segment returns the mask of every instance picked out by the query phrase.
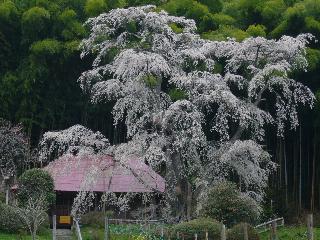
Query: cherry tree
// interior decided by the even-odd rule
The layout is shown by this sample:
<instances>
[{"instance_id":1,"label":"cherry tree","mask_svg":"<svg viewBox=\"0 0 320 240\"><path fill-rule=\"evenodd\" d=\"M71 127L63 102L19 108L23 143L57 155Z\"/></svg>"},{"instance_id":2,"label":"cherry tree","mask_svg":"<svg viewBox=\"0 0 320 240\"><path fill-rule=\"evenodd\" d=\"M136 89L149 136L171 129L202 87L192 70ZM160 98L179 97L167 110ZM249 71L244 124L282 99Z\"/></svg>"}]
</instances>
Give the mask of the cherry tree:
<instances>
[{"instance_id":1,"label":"cherry tree","mask_svg":"<svg viewBox=\"0 0 320 240\"><path fill-rule=\"evenodd\" d=\"M88 160L88 157L91 161L92 165L86 169L83 180L78 193L74 200L71 213L75 221L78 222L81 218L93 204L96 194L92 190L98 180L102 175L109 174L105 172L105 166L102 167L99 163L103 155L115 155L115 148L119 153L121 147L118 149L113 146L110 146L109 141L99 132L94 132L83 126L79 125L75 125L67 129L59 131L47 132L44 134L39 144L39 160L42 162L47 163L57 158L64 163L64 167L60 168L58 174L64 175L69 174L69 170L72 165L76 166L84 159ZM128 210L130 201L141 193L128 193L116 194L112 192L105 192L101 198L101 207L105 208L106 205L110 205L119 209L119 211L124 211ZM157 189L153 187L145 180L144 176L140 177L140 173L130 167L130 164L126 164L129 159L116 159L127 169L132 172L139 182L143 182L146 184L146 188L154 191L156 195L159 194ZM142 197L144 203L149 202L154 194L153 192L145 192Z\"/></svg>"},{"instance_id":2,"label":"cherry tree","mask_svg":"<svg viewBox=\"0 0 320 240\"><path fill-rule=\"evenodd\" d=\"M83 92L90 96L92 103L113 102L114 125L125 122L127 137L127 142L111 147L108 140L99 132L95 133L79 125L60 132L50 132L45 134L40 144L40 161L47 161L65 154L101 154L112 153L117 161L125 162L130 156L139 156L142 161L146 162L154 169L165 174L167 184L166 201L171 215L190 218L192 201L197 200L199 210L209 187L219 181L232 178L240 187L244 195L253 198L258 204L262 200L269 175L276 167L264 146L265 126L270 125L275 127L279 136L283 135L286 123L294 130L298 125L298 106L303 105L312 107L315 97L308 88L292 78L292 72L307 69L306 46L313 36L309 34L303 34L296 37L284 36L278 40L269 40L261 37L245 39L242 43L231 39L219 42L202 39L197 33L195 21L181 17L170 16L164 11L156 12L153 5L123 9L115 9L85 22L91 34L81 42L82 56L95 55L91 69L83 73L78 80Z\"/></svg>"},{"instance_id":3,"label":"cherry tree","mask_svg":"<svg viewBox=\"0 0 320 240\"><path fill-rule=\"evenodd\" d=\"M190 217L192 192L197 192L198 198L205 198L208 187L217 181L236 175L242 191L259 202L262 200L269 175L276 167L269 154L263 146L266 125L275 125L279 136L283 135L286 122L293 130L299 125L298 116L298 105L313 106L314 95L308 88L291 77L293 71L305 70L307 66L306 53L306 46L313 36L309 34L303 34L296 37L284 36L278 40L269 40L261 37L245 39L242 43L231 39L219 42L202 39L197 33L195 21L181 17L170 16L164 11L156 12L154 6L132 7L127 9L115 9L87 21L86 25L90 31L90 36L81 42L82 57L93 54L95 58L91 69L83 73L78 80L83 91L90 95L93 103L109 101L115 102L113 112L115 126L122 121L126 124L128 142L117 146L114 151L117 159L124 159L129 155L139 155L154 168L160 170L164 165L167 183L167 199L170 204L178 206L173 214ZM181 93L179 99L172 98L171 90ZM175 32L176 27L182 30Z\"/></svg>"},{"instance_id":4,"label":"cherry tree","mask_svg":"<svg viewBox=\"0 0 320 240\"><path fill-rule=\"evenodd\" d=\"M9 188L10 180L16 175L18 168L22 166L25 161L26 163L28 151L28 142L21 125L13 125L8 121L0 118L0 169L1 177L6 189L6 204L8 204L9 198Z\"/></svg>"},{"instance_id":5,"label":"cherry tree","mask_svg":"<svg viewBox=\"0 0 320 240\"><path fill-rule=\"evenodd\" d=\"M26 226L30 233L31 234L32 240L36 240L37 238L37 233L41 225L47 220L48 220L48 216L46 212L48 209L47 203L44 196L40 196L35 199L31 197L27 200L26 206L22 207L19 207L15 208L16 213L17 213L22 223Z\"/></svg>"},{"instance_id":6,"label":"cherry tree","mask_svg":"<svg viewBox=\"0 0 320 240\"><path fill-rule=\"evenodd\" d=\"M97 154L101 154L108 149L110 145L109 140L103 135L99 132L95 132L83 126L79 125L75 125L65 130L46 132L42 137L39 143L39 161L44 162L48 162L65 155Z\"/></svg>"}]
</instances>

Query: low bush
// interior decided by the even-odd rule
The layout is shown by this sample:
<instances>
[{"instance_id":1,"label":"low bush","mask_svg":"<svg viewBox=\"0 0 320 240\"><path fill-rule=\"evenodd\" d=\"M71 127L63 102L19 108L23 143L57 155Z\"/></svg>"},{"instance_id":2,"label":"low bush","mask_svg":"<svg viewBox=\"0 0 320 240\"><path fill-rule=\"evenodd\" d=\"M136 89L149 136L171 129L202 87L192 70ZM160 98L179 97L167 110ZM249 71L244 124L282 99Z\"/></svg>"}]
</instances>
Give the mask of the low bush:
<instances>
[{"instance_id":1,"label":"low bush","mask_svg":"<svg viewBox=\"0 0 320 240\"><path fill-rule=\"evenodd\" d=\"M92 212L86 213L86 214L82 216L81 220L81 224L85 225L86 226L96 227L103 228L104 226L104 213L102 212L94 211Z\"/></svg>"},{"instance_id":2,"label":"low bush","mask_svg":"<svg viewBox=\"0 0 320 240\"><path fill-rule=\"evenodd\" d=\"M206 230L208 232L209 240L215 239L219 239L220 238L221 228L221 223L220 223L215 220L208 218L201 218L193 220L187 222L183 222L178 224L174 226L173 227L171 231L171 236L173 237L177 236L178 231L181 237L183 236L185 240L190 240L194 239L194 236L197 232L198 236L198 239L205 239L205 234Z\"/></svg>"},{"instance_id":3,"label":"low bush","mask_svg":"<svg viewBox=\"0 0 320 240\"><path fill-rule=\"evenodd\" d=\"M204 200L202 212L203 216L212 218L222 222L229 227L242 222L247 222L251 224L255 224L259 217L260 212L259 208L257 204L253 199L248 196L244 195L240 192L235 184L231 182L221 182L209 190L208 198Z\"/></svg>"},{"instance_id":4,"label":"low bush","mask_svg":"<svg viewBox=\"0 0 320 240\"><path fill-rule=\"evenodd\" d=\"M245 223L239 223L231 228L227 233L227 239L230 240L243 240L244 238L244 233ZM247 224L248 234L248 239L251 240L260 240L258 232L251 226L252 225Z\"/></svg>"},{"instance_id":5,"label":"low bush","mask_svg":"<svg viewBox=\"0 0 320 240\"><path fill-rule=\"evenodd\" d=\"M8 205L0 203L0 231L6 232L9 233L15 233L23 231L24 229L22 222L21 222L16 210L15 207Z\"/></svg>"},{"instance_id":6,"label":"low bush","mask_svg":"<svg viewBox=\"0 0 320 240\"><path fill-rule=\"evenodd\" d=\"M105 218L105 216L109 217L109 218L113 216L113 212L111 211L106 211L106 213L98 211L94 211L84 214L81 219L81 224L88 226L95 227L104 228Z\"/></svg>"},{"instance_id":7,"label":"low bush","mask_svg":"<svg viewBox=\"0 0 320 240\"><path fill-rule=\"evenodd\" d=\"M5 193L1 192L0 193L0 204L3 203L5 203L6 197L5 198Z\"/></svg>"},{"instance_id":8,"label":"low bush","mask_svg":"<svg viewBox=\"0 0 320 240\"><path fill-rule=\"evenodd\" d=\"M19 204L23 206L27 205L28 200L31 199L36 200L44 196L47 205L54 204L56 196L54 190L54 181L52 177L48 172L41 169L34 168L36 169L31 169L26 171L19 177L18 182L18 191L17 196Z\"/></svg>"}]
</instances>

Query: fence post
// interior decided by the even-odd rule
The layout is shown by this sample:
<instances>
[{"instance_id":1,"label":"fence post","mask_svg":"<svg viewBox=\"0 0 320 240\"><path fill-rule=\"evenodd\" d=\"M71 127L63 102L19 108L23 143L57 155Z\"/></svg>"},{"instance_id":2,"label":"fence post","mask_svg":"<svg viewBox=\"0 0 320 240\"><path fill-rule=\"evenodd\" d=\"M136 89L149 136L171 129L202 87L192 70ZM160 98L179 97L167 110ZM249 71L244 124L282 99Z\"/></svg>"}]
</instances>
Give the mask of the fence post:
<instances>
[{"instance_id":1,"label":"fence post","mask_svg":"<svg viewBox=\"0 0 320 240\"><path fill-rule=\"evenodd\" d=\"M82 240L82 238L79 224L77 220L75 220L76 228L76 229L78 240Z\"/></svg>"},{"instance_id":2,"label":"fence post","mask_svg":"<svg viewBox=\"0 0 320 240\"><path fill-rule=\"evenodd\" d=\"M198 236L196 232L194 237L196 237L193 239L198 240Z\"/></svg>"},{"instance_id":3,"label":"fence post","mask_svg":"<svg viewBox=\"0 0 320 240\"><path fill-rule=\"evenodd\" d=\"M208 240L208 231L206 231L205 234L205 240Z\"/></svg>"},{"instance_id":4,"label":"fence post","mask_svg":"<svg viewBox=\"0 0 320 240\"><path fill-rule=\"evenodd\" d=\"M308 214L307 217L307 236L308 240L312 240L314 239L313 228L313 214Z\"/></svg>"},{"instance_id":5,"label":"fence post","mask_svg":"<svg viewBox=\"0 0 320 240\"><path fill-rule=\"evenodd\" d=\"M105 240L109 240L109 221L108 217L105 217Z\"/></svg>"},{"instance_id":6,"label":"fence post","mask_svg":"<svg viewBox=\"0 0 320 240\"><path fill-rule=\"evenodd\" d=\"M248 233L248 227L247 223L244 223L244 240L249 240Z\"/></svg>"},{"instance_id":7,"label":"fence post","mask_svg":"<svg viewBox=\"0 0 320 240\"><path fill-rule=\"evenodd\" d=\"M271 240L277 240L277 222L275 221L274 220L271 224L271 232L270 230L271 236Z\"/></svg>"},{"instance_id":8,"label":"fence post","mask_svg":"<svg viewBox=\"0 0 320 240\"><path fill-rule=\"evenodd\" d=\"M56 215L53 215L52 218L52 239L55 240L56 240Z\"/></svg>"},{"instance_id":9,"label":"fence post","mask_svg":"<svg viewBox=\"0 0 320 240\"><path fill-rule=\"evenodd\" d=\"M164 228L162 224L161 226L161 237L163 240L164 236Z\"/></svg>"},{"instance_id":10,"label":"fence post","mask_svg":"<svg viewBox=\"0 0 320 240\"><path fill-rule=\"evenodd\" d=\"M222 224L221 235L221 240L226 240L226 228L224 224Z\"/></svg>"}]
</instances>

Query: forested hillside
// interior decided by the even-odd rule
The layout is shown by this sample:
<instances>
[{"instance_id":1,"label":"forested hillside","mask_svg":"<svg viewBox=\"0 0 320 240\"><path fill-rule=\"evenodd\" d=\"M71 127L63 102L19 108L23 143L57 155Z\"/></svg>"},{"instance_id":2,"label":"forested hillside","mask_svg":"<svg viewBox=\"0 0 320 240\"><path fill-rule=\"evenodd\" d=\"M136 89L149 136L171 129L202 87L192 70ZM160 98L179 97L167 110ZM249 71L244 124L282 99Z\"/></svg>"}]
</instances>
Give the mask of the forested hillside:
<instances>
[{"instance_id":1,"label":"forested hillside","mask_svg":"<svg viewBox=\"0 0 320 240\"><path fill-rule=\"evenodd\" d=\"M13 122L23 124L33 147L37 146L40 137L45 131L63 129L78 123L102 132L114 144L126 141L125 127L114 128L111 112L112 104L91 105L88 97L83 94L77 81L81 73L90 68L92 60L90 56L80 60L79 42L86 36L88 31L83 25L86 20L114 8L150 4L157 4L159 11L163 9L171 14L194 19L203 38L214 40L224 40L230 37L240 41L251 36L260 36L277 39L284 35L296 36L300 33L311 33L320 41L320 0L306 0L302 1L292 0L170 0L52 0L0 0L0 116ZM320 105L317 101L313 109L301 109L301 125L296 129L287 129L283 138L276 137L276 129L269 128L265 144L278 166L278 170L270 180L270 190L265 204L266 210L271 212L278 211L278 215L288 215L287 209L299 210L320 208ZM308 50L309 67L307 72L295 74L297 79L309 87L320 99L320 42L313 42ZM180 99L184 93L176 89L170 89L171 99ZM171 27L177 32L182 31L177 24ZM219 72L219 65L214 69Z\"/></svg>"}]
</instances>

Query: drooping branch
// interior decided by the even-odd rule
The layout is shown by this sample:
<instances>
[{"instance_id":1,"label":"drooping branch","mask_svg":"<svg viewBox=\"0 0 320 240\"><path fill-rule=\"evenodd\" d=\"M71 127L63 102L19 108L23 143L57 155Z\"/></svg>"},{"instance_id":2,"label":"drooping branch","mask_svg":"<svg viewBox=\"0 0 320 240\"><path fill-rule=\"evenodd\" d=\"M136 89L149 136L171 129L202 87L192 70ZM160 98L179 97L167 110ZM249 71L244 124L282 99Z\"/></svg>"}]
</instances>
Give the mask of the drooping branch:
<instances>
[{"instance_id":1,"label":"drooping branch","mask_svg":"<svg viewBox=\"0 0 320 240\"><path fill-rule=\"evenodd\" d=\"M92 69L82 74L79 80L82 89L90 94L93 103L104 101L115 101L113 112L115 124L123 120L127 128L127 144L119 147L116 153L119 157L131 153L138 154L155 169L165 165L170 200L176 198L174 191L178 178L184 180L192 179L194 185L201 186L202 193L217 179L228 178L230 172L239 176L245 185L244 191L257 195L256 200L263 198L263 189L273 166L270 156L261 145L264 140L266 125L275 125L280 136L286 122L290 122L293 129L298 123L298 108L299 104L312 106L315 97L309 89L288 76L294 70L305 69L307 65L306 55L306 46L313 37L308 33L294 37L284 36L278 40L269 40L262 37L249 38L241 42L232 40L218 42L202 39L196 32L196 25L194 21L179 17L169 16L165 11L155 12L153 6L113 10L87 21L90 33L89 37L82 41L82 56L90 53L97 54ZM264 97L270 96L278 100L271 112L260 104ZM214 65L221 60L224 64L222 74L213 74ZM203 129L208 125L215 139L208 141L209 132ZM174 23L183 30L177 34L171 27ZM109 52L117 49L114 58L105 58ZM205 174L199 174L199 169L203 169ZM249 134L242 136L244 131ZM134 40L130 39L134 34Z\"/></svg>"}]
</instances>

